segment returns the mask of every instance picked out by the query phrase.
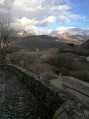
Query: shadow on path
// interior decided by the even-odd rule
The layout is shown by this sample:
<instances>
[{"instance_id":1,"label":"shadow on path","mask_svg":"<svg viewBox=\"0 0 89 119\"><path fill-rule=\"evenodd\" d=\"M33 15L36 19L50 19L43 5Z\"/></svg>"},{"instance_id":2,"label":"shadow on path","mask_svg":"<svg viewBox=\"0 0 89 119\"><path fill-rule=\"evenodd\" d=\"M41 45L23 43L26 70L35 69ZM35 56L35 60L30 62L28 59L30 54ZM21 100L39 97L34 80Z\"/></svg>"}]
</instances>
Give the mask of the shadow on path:
<instances>
[{"instance_id":1,"label":"shadow on path","mask_svg":"<svg viewBox=\"0 0 89 119\"><path fill-rule=\"evenodd\" d=\"M27 87L20 81L17 78L14 74L8 73L10 72L0 70L0 119L48 119L47 114L46 116L45 111L43 107L42 106L31 93Z\"/></svg>"}]
</instances>

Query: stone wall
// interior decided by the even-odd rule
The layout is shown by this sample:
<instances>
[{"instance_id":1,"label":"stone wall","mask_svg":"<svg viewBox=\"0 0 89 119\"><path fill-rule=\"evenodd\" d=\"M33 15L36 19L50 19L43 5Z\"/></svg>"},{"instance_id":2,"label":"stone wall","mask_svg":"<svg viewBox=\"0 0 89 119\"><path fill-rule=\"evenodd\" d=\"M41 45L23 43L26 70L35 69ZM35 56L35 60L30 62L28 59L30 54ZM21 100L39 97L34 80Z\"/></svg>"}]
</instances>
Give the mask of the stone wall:
<instances>
[{"instance_id":1,"label":"stone wall","mask_svg":"<svg viewBox=\"0 0 89 119\"><path fill-rule=\"evenodd\" d=\"M52 118L55 113L55 112L63 103L66 99L67 98L63 98L58 94L58 90L53 87L46 82L42 80L42 82L38 76L30 72L29 72L26 70L17 66L13 65L1 65L0 67L4 68L4 69L8 70L13 73L15 73L19 80L20 80L27 84L29 88L33 95L35 95L36 98L43 104L47 111L47 114L48 112L50 118ZM63 94L62 95L63 97Z\"/></svg>"},{"instance_id":2,"label":"stone wall","mask_svg":"<svg viewBox=\"0 0 89 119\"><path fill-rule=\"evenodd\" d=\"M81 101L85 101L85 102L89 103L89 83L87 83L78 79L77 79L73 77L66 76L62 76L62 88L67 91L73 94L78 97Z\"/></svg>"},{"instance_id":3,"label":"stone wall","mask_svg":"<svg viewBox=\"0 0 89 119\"><path fill-rule=\"evenodd\" d=\"M80 100L75 96L68 92L58 89L57 88L52 86L49 82L50 81L41 80L37 75L27 71L27 70L24 69L15 65L0 65L0 67L6 70L8 70L13 73L15 73L19 80L20 80L26 84L26 86L27 84L29 88L33 95L43 104L47 111L45 112L48 113L49 117L49 119L53 119L52 118L55 113L60 107L62 104L68 100L70 100L71 103L70 103L70 107L69 105L69 103L67 107L68 108L69 108L68 110L72 111L71 110L71 108L73 107L73 108L75 111L74 107L75 108L74 105L75 107L76 106L75 104L79 103L78 102L80 103ZM76 109L78 108L78 111L80 107L78 107L77 106ZM76 113L76 111L75 112L73 112L73 114L74 116L74 113ZM87 110L86 106L85 107Z\"/></svg>"}]
</instances>

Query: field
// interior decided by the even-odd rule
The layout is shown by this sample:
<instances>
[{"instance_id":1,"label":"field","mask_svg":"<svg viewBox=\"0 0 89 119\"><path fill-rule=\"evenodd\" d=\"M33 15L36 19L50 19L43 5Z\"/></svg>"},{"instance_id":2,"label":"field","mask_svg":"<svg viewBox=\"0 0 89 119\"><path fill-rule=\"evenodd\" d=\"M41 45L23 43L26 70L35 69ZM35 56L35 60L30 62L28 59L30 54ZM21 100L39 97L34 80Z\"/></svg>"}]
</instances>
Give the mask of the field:
<instances>
[{"instance_id":1,"label":"field","mask_svg":"<svg viewBox=\"0 0 89 119\"><path fill-rule=\"evenodd\" d=\"M59 73L62 73L62 75L71 76L72 76L79 79L84 81L89 82L89 63L86 59L86 57L77 55L70 53L62 53L58 50L60 49L48 49L50 50L46 50L40 51L41 50L33 51L23 51L17 52L10 54L10 56L12 63L13 63L22 67L28 70L37 74L38 74L45 72L49 72L57 74L55 75L59 75Z\"/></svg>"},{"instance_id":2,"label":"field","mask_svg":"<svg viewBox=\"0 0 89 119\"><path fill-rule=\"evenodd\" d=\"M53 66L49 64L45 63L45 62L48 58L49 57L52 55L53 56L55 56L57 54L57 50L55 49L48 49L50 50L38 51L40 50L36 51L26 51L28 52L24 51L12 53L11 52L10 56L12 63L13 63L20 66L25 68L30 71L38 74L45 72L53 72L53 71L56 67Z\"/></svg>"},{"instance_id":3,"label":"field","mask_svg":"<svg viewBox=\"0 0 89 119\"><path fill-rule=\"evenodd\" d=\"M48 72L55 73L53 74L59 75L59 73L63 73L61 74L67 76L72 76L79 79L84 81L89 82L89 61L88 63L87 58L89 55L89 49L83 47L83 45L78 45L71 43L61 43L57 42L50 37L44 36L32 36L28 37L25 37L21 39L18 38L11 43L10 46L11 49L8 49L11 51L9 52L12 63L13 63L22 67L28 70L37 74L43 73L44 72Z\"/></svg>"}]
</instances>

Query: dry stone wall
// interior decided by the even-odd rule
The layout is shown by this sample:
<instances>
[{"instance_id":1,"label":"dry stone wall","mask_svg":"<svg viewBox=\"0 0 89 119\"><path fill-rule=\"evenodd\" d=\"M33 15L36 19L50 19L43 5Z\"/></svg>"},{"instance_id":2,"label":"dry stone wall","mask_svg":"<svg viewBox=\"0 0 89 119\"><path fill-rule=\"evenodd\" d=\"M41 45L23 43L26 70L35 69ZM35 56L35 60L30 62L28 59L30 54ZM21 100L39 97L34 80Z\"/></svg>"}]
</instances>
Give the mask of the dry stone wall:
<instances>
[{"instance_id":1,"label":"dry stone wall","mask_svg":"<svg viewBox=\"0 0 89 119\"><path fill-rule=\"evenodd\" d=\"M41 80L37 75L27 71L27 70L24 69L15 65L11 65L12 64L8 65L0 65L0 67L4 69L5 70L9 70L11 72L16 74L17 78L25 83L29 88L32 93L42 104L46 108L47 112L45 112L49 114L49 119L53 119L52 118L55 113L60 107L63 103L68 101L68 99L70 103L68 103L64 106L66 106L68 110L65 111L69 114L70 117L71 113L71 110L73 110L72 112L73 114L71 115L74 115L79 114L78 111L81 111L81 107L83 107L83 111L88 110L89 112L89 107L88 109L87 105L82 104L78 98L70 93L62 90L60 90L52 86L49 82L50 81ZM89 119L89 118L85 118L88 119ZM80 119L82 119L81 117ZM81 112L80 114L81 115Z\"/></svg>"},{"instance_id":2,"label":"dry stone wall","mask_svg":"<svg viewBox=\"0 0 89 119\"><path fill-rule=\"evenodd\" d=\"M2 69L3 67L6 71L8 69L10 72L15 73L19 80L23 81L24 83L28 85L29 88L33 95L35 95L36 98L43 104L47 111L46 113L49 113L50 118L52 118L55 113L55 112L63 103L66 99L64 97L64 99L60 97L60 94L59 96L57 89L55 92L55 88L54 88L49 85L50 84L46 82L42 80L42 82L38 76L30 72L29 72L26 70L17 66L13 65L2 65Z\"/></svg>"}]
</instances>

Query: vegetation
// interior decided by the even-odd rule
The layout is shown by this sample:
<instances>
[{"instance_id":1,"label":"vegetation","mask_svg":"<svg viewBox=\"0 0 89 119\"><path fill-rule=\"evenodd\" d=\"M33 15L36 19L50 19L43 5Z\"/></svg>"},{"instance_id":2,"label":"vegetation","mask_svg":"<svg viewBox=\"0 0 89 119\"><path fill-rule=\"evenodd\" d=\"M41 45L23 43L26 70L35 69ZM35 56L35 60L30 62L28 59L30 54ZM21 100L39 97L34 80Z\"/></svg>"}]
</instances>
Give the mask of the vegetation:
<instances>
[{"instance_id":1,"label":"vegetation","mask_svg":"<svg viewBox=\"0 0 89 119\"><path fill-rule=\"evenodd\" d=\"M9 20L1 19L0 22L0 53L2 60L2 64L4 60L7 53L7 51L8 45L14 34L14 30L12 28L10 24L10 21Z\"/></svg>"},{"instance_id":2,"label":"vegetation","mask_svg":"<svg viewBox=\"0 0 89 119\"><path fill-rule=\"evenodd\" d=\"M38 74L45 72L51 72L57 74L58 76L60 72L61 73L63 74L61 75L72 76L79 79L84 81L89 82L89 63L86 59L86 56L89 56L89 50L84 48L81 46L75 45L70 43L65 45L66 44L61 45L61 47L56 50L56 53L53 47L53 49L51 52L50 47L48 50L49 45L46 45L52 43L51 46L51 48L54 41L47 40L47 42L43 39L44 40L40 39L40 41L37 36L36 38L38 39L34 39L36 37L34 36L29 37L32 38L31 41L28 36L28 38L24 40L24 38L17 40L18 46L19 49L20 47L20 51L19 52L11 53L11 57L12 63L13 63L22 67L26 68L28 70ZM31 51L30 49L29 51L30 44L33 48L34 47L35 50ZM35 41L36 45L32 45ZM39 49L40 47L41 44L42 49ZM44 45L43 47L43 43L45 43ZM43 48L44 46L45 48L45 49ZM24 45L25 47L22 46ZM27 44L28 42L28 46ZM26 49L27 47L27 51ZM45 39L45 36L44 37ZM46 55L48 56L45 56Z\"/></svg>"},{"instance_id":3,"label":"vegetation","mask_svg":"<svg viewBox=\"0 0 89 119\"><path fill-rule=\"evenodd\" d=\"M71 43L68 43L66 44L72 47L75 47L75 44Z\"/></svg>"},{"instance_id":4,"label":"vegetation","mask_svg":"<svg viewBox=\"0 0 89 119\"><path fill-rule=\"evenodd\" d=\"M36 51L37 49L42 50L46 50L52 48L58 48L65 45L63 44L65 43L56 42L55 38L56 40L56 38L49 36L44 36L46 35L42 36L43 35L39 36L32 36L22 37L18 37L13 41L13 45L11 49L10 50L14 52L18 52L22 50L27 51Z\"/></svg>"},{"instance_id":5,"label":"vegetation","mask_svg":"<svg viewBox=\"0 0 89 119\"><path fill-rule=\"evenodd\" d=\"M45 58L42 58L42 54L46 53L44 52L49 52L47 51L30 51L26 52L22 51L23 52L18 52L10 54L10 56L12 63L13 63L22 67L32 72L39 74L45 72L49 71L47 72L53 72L53 71L55 67L49 64L43 62Z\"/></svg>"},{"instance_id":6,"label":"vegetation","mask_svg":"<svg viewBox=\"0 0 89 119\"><path fill-rule=\"evenodd\" d=\"M76 78L80 79L84 81L89 82L89 61L88 63L85 59L72 54L62 54L57 57L52 57L48 59L49 60L45 62L49 64L50 64L56 67L58 67L53 71L57 74L62 73L62 75L72 76Z\"/></svg>"},{"instance_id":7,"label":"vegetation","mask_svg":"<svg viewBox=\"0 0 89 119\"><path fill-rule=\"evenodd\" d=\"M84 48L89 50L89 39L85 41L82 45L83 48L84 46Z\"/></svg>"},{"instance_id":8,"label":"vegetation","mask_svg":"<svg viewBox=\"0 0 89 119\"><path fill-rule=\"evenodd\" d=\"M80 46L75 45L73 46L72 44L68 44L63 47L59 48L59 52L66 53L70 53L75 54L81 56L89 56L89 49L86 49Z\"/></svg>"}]
</instances>

